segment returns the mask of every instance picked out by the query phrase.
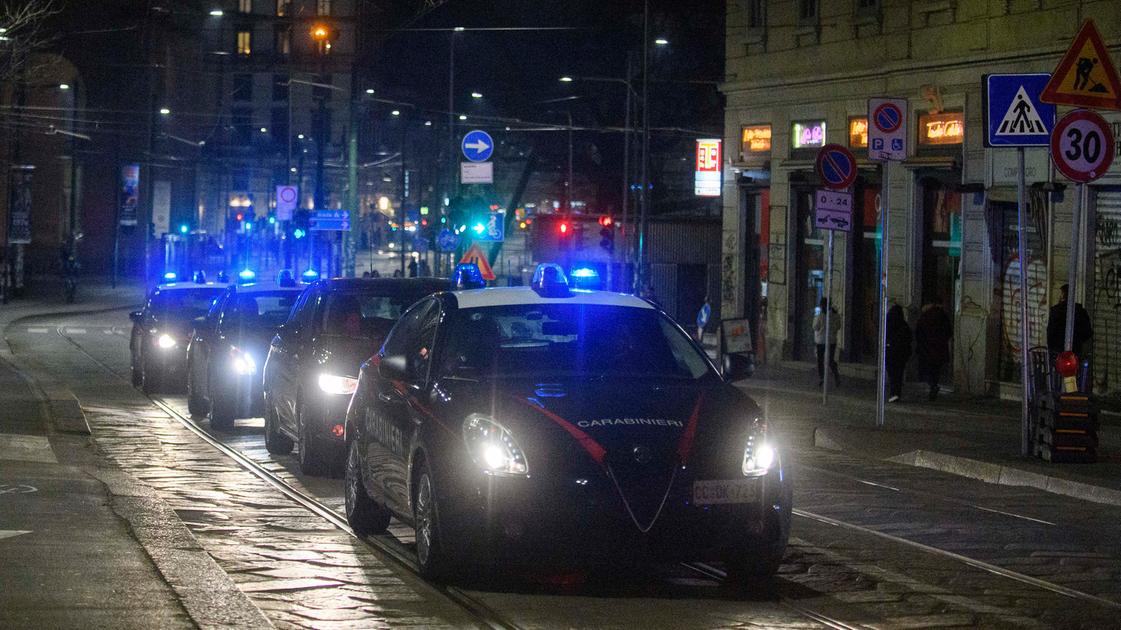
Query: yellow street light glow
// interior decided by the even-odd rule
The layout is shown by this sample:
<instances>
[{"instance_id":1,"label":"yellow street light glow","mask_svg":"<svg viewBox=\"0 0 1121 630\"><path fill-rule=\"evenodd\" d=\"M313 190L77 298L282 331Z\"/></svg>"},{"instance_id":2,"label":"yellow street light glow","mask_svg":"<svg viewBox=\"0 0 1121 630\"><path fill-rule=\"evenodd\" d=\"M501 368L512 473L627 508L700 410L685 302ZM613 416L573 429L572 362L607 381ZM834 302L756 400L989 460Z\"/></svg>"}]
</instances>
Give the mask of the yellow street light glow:
<instances>
[{"instance_id":1,"label":"yellow street light glow","mask_svg":"<svg viewBox=\"0 0 1121 630\"><path fill-rule=\"evenodd\" d=\"M330 32L327 26L321 24L313 26L311 32L311 36L317 41L324 41L329 37Z\"/></svg>"},{"instance_id":2,"label":"yellow street light glow","mask_svg":"<svg viewBox=\"0 0 1121 630\"><path fill-rule=\"evenodd\" d=\"M390 207L390 199L386 196L381 196L378 200L378 206L379 210L388 210Z\"/></svg>"}]
</instances>

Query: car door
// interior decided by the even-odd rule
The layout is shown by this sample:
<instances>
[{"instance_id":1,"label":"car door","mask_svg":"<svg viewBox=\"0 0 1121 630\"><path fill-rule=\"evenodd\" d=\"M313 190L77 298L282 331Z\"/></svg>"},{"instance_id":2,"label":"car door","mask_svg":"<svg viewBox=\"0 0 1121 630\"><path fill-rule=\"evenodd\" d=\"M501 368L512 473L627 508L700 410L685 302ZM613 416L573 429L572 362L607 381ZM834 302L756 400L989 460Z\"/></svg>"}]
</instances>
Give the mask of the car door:
<instances>
[{"instance_id":1,"label":"car door","mask_svg":"<svg viewBox=\"0 0 1121 630\"><path fill-rule=\"evenodd\" d=\"M150 318L152 299L154 291L149 295L140 311L140 315L133 322L130 334L130 354L132 361L134 367L138 369L142 368L142 351L145 333L145 324Z\"/></svg>"},{"instance_id":2,"label":"car door","mask_svg":"<svg viewBox=\"0 0 1121 630\"><path fill-rule=\"evenodd\" d=\"M424 417L418 407L428 384L429 362L440 311L439 300L428 298L416 304L404 314L388 337L379 356L400 355L406 356L407 376L403 381L391 381L376 373L374 395L371 403L373 413L367 414L365 435L369 436L367 455L367 470L375 486L381 486L388 506L399 513L408 514L410 505L408 483L411 449L417 430Z\"/></svg>"},{"instance_id":3,"label":"car door","mask_svg":"<svg viewBox=\"0 0 1121 630\"><path fill-rule=\"evenodd\" d=\"M296 401L300 380L299 367L304 355L321 292L318 287L314 286L303 293L293 308L293 312L288 321L278 331L271 344L266 369L266 383L269 389L269 396L275 400L275 406L280 424L288 432L294 434L296 430Z\"/></svg>"},{"instance_id":4,"label":"car door","mask_svg":"<svg viewBox=\"0 0 1121 630\"><path fill-rule=\"evenodd\" d=\"M203 398L209 398L209 383L210 363L213 347L213 343L222 311L230 300L233 289L230 289L213 303L202 324L195 328L188 350L192 384Z\"/></svg>"}]
</instances>

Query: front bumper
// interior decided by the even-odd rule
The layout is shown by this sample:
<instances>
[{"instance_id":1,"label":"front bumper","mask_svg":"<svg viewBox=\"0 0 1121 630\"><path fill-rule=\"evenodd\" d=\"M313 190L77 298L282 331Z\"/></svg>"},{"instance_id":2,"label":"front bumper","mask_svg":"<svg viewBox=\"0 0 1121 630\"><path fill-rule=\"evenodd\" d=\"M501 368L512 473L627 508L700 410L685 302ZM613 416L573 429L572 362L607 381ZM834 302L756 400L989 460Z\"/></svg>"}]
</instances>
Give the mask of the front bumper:
<instances>
[{"instance_id":1,"label":"front bumper","mask_svg":"<svg viewBox=\"0 0 1121 630\"><path fill-rule=\"evenodd\" d=\"M342 430L336 435L333 429L336 425L341 427L345 425L346 414L351 396L339 394L327 394L316 389L304 407L302 419L303 427L313 439L336 444L339 449L343 449L344 437Z\"/></svg>"}]
</instances>

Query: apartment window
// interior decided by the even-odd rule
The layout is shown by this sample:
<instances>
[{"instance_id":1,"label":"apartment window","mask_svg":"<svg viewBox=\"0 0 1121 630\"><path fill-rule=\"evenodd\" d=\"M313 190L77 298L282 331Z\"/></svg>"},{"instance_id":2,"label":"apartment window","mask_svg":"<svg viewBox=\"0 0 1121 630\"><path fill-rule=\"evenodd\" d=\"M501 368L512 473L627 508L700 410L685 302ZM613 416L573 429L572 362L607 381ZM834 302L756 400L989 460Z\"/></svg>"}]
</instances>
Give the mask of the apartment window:
<instances>
[{"instance_id":1,"label":"apartment window","mask_svg":"<svg viewBox=\"0 0 1121 630\"><path fill-rule=\"evenodd\" d=\"M277 55L288 57L291 53L291 29L287 27L277 27L275 31L275 50Z\"/></svg>"},{"instance_id":2,"label":"apartment window","mask_svg":"<svg viewBox=\"0 0 1121 630\"><path fill-rule=\"evenodd\" d=\"M250 74L236 74L233 78L233 91L232 96L234 101L252 101L253 76Z\"/></svg>"},{"instance_id":3,"label":"apartment window","mask_svg":"<svg viewBox=\"0 0 1121 630\"><path fill-rule=\"evenodd\" d=\"M234 131L234 139L237 144L246 145L250 144L252 139L252 110L248 108L235 108L231 110L231 120Z\"/></svg>"},{"instance_id":4,"label":"apartment window","mask_svg":"<svg viewBox=\"0 0 1121 630\"><path fill-rule=\"evenodd\" d=\"M327 16L331 15L332 4L331 0L317 0L317 15L322 16Z\"/></svg>"},{"instance_id":5,"label":"apartment window","mask_svg":"<svg viewBox=\"0 0 1121 630\"><path fill-rule=\"evenodd\" d=\"M281 74L275 74L273 78L272 101L287 101L289 97L289 93L288 76Z\"/></svg>"},{"instance_id":6,"label":"apartment window","mask_svg":"<svg viewBox=\"0 0 1121 630\"><path fill-rule=\"evenodd\" d=\"M247 30L241 30L237 32L236 39L236 48L237 54L247 56L251 54L252 47L251 42L251 32Z\"/></svg>"},{"instance_id":7,"label":"apartment window","mask_svg":"<svg viewBox=\"0 0 1121 630\"><path fill-rule=\"evenodd\" d=\"M288 108L284 107L275 107L271 109L270 124L270 130L275 141L282 141L286 142L289 134L288 127Z\"/></svg>"},{"instance_id":8,"label":"apartment window","mask_svg":"<svg viewBox=\"0 0 1121 630\"><path fill-rule=\"evenodd\" d=\"M252 0L239 0L239 12L249 14L247 13L252 13Z\"/></svg>"},{"instance_id":9,"label":"apartment window","mask_svg":"<svg viewBox=\"0 0 1121 630\"><path fill-rule=\"evenodd\" d=\"M799 19L802 24L816 24L819 16L819 0L797 0L799 9Z\"/></svg>"},{"instance_id":10,"label":"apartment window","mask_svg":"<svg viewBox=\"0 0 1121 630\"><path fill-rule=\"evenodd\" d=\"M289 15L289 10L290 0L276 0L276 15L279 17L283 17Z\"/></svg>"},{"instance_id":11,"label":"apartment window","mask_svg":"<svg viewBox=\"0 0 1121 630\"><path fill-rule=\"evenodd\" d=\"M878 11L881 3L880 0L856 0L856 8L858 13L870 13Z\"/></svg>"},{"instance_id":12,"label":"apartment window","mask_svg":"<svg viewBox=\"0 0 1121 630\"><path fill-rule=\"evenodd\" d=\"M748 28L756 29L765 27L765 0L747 0L747 24Z\"/></svg>"}]
</instances>

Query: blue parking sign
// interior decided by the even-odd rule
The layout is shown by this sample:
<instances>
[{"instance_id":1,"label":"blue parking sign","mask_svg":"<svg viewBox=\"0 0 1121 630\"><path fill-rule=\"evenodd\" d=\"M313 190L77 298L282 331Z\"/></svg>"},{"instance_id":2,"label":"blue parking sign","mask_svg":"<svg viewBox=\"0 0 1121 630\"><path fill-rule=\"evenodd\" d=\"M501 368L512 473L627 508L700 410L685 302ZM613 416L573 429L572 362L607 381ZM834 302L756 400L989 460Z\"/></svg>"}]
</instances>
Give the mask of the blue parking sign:
<instances>
[{"instance_id":1,"label":"blue parking sign","mask_svg":"<svg viewBox=\"0 0 1121 630\"><path fill-rule=\"evenodd\" d=\"M1046 72L1025 74L985 74L983 92L986 135L984 145L988 147L1016 147L1049 146L1051 132L1055 125L1056 105L1040 102L1040 95L1052 76Z\"/></svg>"}]
</instances>

